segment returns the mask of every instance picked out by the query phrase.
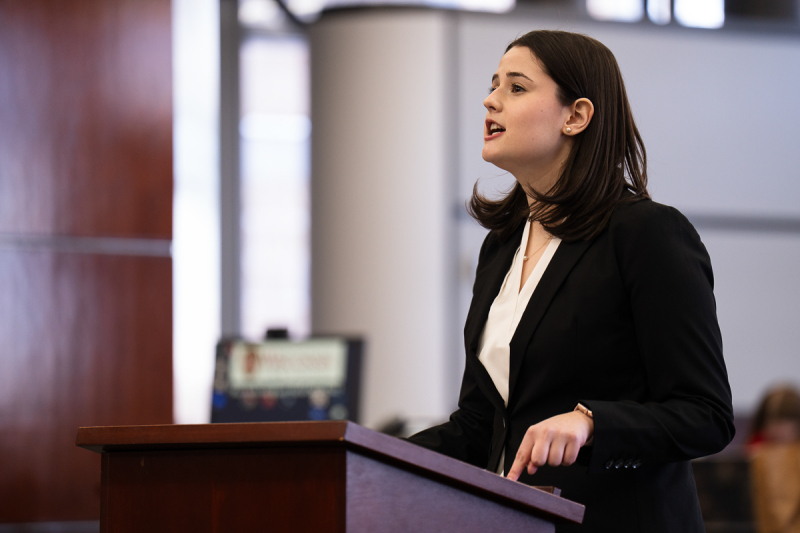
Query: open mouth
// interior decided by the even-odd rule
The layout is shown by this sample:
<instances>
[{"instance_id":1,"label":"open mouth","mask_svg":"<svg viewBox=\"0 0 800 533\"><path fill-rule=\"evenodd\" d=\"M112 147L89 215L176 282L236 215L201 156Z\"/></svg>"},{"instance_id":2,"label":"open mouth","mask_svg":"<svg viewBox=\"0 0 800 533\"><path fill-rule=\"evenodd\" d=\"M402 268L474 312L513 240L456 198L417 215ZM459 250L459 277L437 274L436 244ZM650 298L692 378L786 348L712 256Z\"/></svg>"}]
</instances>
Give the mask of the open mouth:
<instances>
[{"instance_id":1,"label":"open mouth","mask_svg":"<svg viewBox=\"0 0 800 533\"><path fill-rule=\"evenodd\" d=\"M495 122L491 121L487 121L487 138L491 138L501 133L506 131L505 128Z\"/></svg>"}]
</instances>

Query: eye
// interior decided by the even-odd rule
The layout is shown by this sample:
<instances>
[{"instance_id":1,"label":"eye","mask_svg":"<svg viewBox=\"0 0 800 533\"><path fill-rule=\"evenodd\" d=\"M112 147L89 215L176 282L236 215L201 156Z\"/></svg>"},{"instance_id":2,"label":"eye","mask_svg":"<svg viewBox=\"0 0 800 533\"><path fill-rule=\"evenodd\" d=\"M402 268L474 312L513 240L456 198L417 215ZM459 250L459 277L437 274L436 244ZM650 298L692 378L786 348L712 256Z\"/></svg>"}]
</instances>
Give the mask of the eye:
<instances>
[{"instance_id":1,"label":"eye","mask_svg":"<svg viewBox=\"0 0 800 533\"><path fill-rule=\"evenodd\" d=\"M494 86L491 86L488 90L488 94L490 94L496 90L498 88Z\"/></svg>"},{"instance_id":2,"label":"eye","mask_svg":"<svg viewBox=\"0 0 800 533\"><path fill-rule=\"evenodd\" d=\"M514 93L518 92L522 92L525 90L521 85L517 84L512 84L511 88L511 92Z\"/></svg>"}]
</instances>

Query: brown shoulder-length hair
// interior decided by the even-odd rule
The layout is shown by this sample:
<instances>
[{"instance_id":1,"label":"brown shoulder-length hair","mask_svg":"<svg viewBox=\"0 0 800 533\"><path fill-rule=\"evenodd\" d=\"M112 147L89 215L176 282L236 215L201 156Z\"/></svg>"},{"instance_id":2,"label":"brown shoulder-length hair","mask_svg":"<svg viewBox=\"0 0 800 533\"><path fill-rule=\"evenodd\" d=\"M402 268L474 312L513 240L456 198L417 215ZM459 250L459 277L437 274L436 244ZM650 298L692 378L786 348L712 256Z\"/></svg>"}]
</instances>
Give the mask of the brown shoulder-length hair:
<instances>
[{"instance_id":1,"label":"brown shoulder-length hair","mask_svg":"<svg viewBox=\"0 0 800 533\"><path fill-rule=\"evenodd\" d=\"M753 418L750 429L750 438L753 439L762 434L766 427L771 422L782 421L792 421L800 425L800 391L792 385L786 384L772 387L765 395L760 404Z\"/></svg>"},{"instance_id":2,"label":"brown shoulder-length hair","mask_svg":"<svg viewBox=\"0 0 800 533\"><path fill-rule=\"evenodd\" d=\"M549 233L566 241L588 240L594 237L606 227L613 211L619 203L648 198L645 148L633 118L620 70L612 52L600 42L584 35L560 31L539 30L530 32L512 42L505 51L520 46L527 47L543 69L557 84L559 98L564 105L570 105L580 98L588 98L594 104L594 115L588 127L574 137L573 147L554 186L548 191L541 193L525 189L518 183L500 200L491 200L479 193L476 183L466 209L482 226L495 232L503 241L528 217L540 222ZM535 200L531 208L527 202L528 195Z\"/></svg>"}]
</instances>

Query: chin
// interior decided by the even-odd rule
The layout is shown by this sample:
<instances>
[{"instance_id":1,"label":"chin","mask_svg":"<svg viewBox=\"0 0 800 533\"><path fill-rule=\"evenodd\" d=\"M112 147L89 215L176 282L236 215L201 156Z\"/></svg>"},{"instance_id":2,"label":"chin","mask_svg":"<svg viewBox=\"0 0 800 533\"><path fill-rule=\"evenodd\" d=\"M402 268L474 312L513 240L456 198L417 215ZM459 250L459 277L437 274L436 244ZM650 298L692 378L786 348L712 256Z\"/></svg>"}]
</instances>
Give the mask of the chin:
<instances>
[{"instance_id":1,"label":"chin","mask_svg":"<svg viewBox=\"0 0 800 533\"><path fill-rule=\"evenodd\" d=\"M482 152L482 158L486 161L488 162L496 165L497 158L496 154L493 154L491 150L490 150L485 147Z\"/></svg>"},{"instance_id":2,"label":"chin","mask_svg":"<svg viewBox=\"0 0 800 533\"><path fill-rule=\"evenodd\" d=\"M482 158L487 162L492 164L502 170L508 171L507 165L504 165L502 158L498 157L497 154L493 154L490 152L484 151L482 154Z\"/></svg>"}]
</instances>

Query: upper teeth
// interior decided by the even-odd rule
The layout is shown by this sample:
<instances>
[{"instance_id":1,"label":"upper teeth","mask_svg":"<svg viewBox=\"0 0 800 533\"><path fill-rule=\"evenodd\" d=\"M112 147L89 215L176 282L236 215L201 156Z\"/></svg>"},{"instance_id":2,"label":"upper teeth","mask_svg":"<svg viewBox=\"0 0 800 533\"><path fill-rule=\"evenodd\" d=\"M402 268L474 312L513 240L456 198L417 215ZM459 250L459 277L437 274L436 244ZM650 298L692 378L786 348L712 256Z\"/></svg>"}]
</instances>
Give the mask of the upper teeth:
<instances>
[{"instance_id":1,"label":"upper teeth","mask_svg":"<svg viewBox=\"0 0 800 533\"><path fill-rule=\"evenodd\" d=\"M493 132L502 131L503 129L499 124L493 123L491 124L490 125L490 132Z\"/></svg>"}]
</instances>

